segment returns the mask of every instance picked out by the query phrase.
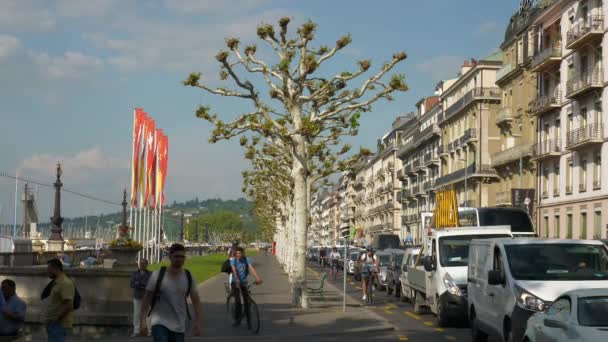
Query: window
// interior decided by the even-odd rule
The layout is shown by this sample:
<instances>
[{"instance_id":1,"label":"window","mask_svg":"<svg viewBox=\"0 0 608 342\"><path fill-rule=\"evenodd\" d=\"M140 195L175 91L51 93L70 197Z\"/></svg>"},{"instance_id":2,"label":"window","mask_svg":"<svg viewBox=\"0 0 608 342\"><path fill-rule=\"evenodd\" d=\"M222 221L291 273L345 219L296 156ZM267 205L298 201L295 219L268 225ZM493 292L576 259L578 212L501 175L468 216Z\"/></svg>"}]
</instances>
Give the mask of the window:
<instances>
[{"instance_id":1,"label":"window","mask_svg":"<svg viewBox=\"0 0 608 342\"><path fill-rule=\"evenodd\" d=\"M582 128L586 126L587 124L587 108L584 107L580 109L580 128Z\"/></svg>"},{"instance_id":2,"label":"window","mask_svg":"<svg viewBox=\"0 0 608 342\"><path fill-rule=\"evenodd\" d=\"M560 180L559 182L560 173L559 162L556 162L554 165L554 171L553 190L553 196L559 196L559 186Z\"/></svg>"},{"instance_id":3,"label":"window","mask_svg":"<svg viewBox=\"0 0 608 342\"><path fill-rule=\"evenodd\" d=\"M573 127L573 114L571 113L569 113L567 117L568 117L567 128L567 133L569 134L571 131Z\"/></svg>"},{"instance_id":4,"label":"window","mask_svg":"<svg viewBox=\"0 0 608 342\"><path fill-rule=\"evenodd\" d=\"M549 217L545 216L544 219L544 226L545 236L548 237L549 233Z\"/></svg>"},{"instance_id":5,"label":"window","mask_svg":"<svg viewBox=\"0 0 608 342\"><path fill-rule=\"evenodd\" d=\"M567 214L567 231L566 238L568 239L572 239L573 234L573 218L572 214Z\"/></svg>"},{"instance_id":6,"label":"window","mask_svg":"<svg viewBox=\"0 0 608 342\"><path fill-rule=\"evenodd\" d=\"M560 141L560 128L561 122L559 118L555 120L554 137L554 139L556 143Z\"/></svg>"},{"instance_id":7,"label":"window","mask_svg":"<svg viewBox=\"0 0 608 342\"><path fill-rule=\"evenodd\" d=\"M586 191L587 173L587 163L586 158L585 156L581 156L579 172L579 192L584 192Z\"/></svg>"},{"instance_id":8,"label":"window","mask_svg":"<svg viewBox=\"0 0 608 342\"><path fill-rule=\"evenodd\" d=\"M558 215L557 214L554 218L554 238L560 238L560 216ZM551 236L546 236L549 237Z\"/></svg>"},{"instance_id":9,"label":"window","mask_svg":"<svg viewBox=\"0 0 608 342\"><path fill-rule=\"evenodd\" d=\"M601 239L601 235L602 217L602 212L600 211L595 211L594 216L594 230L593 239Z\"/></svg>"},{"instance_id":10,"label":"window","mask_svg":"<svg viewBox=\"0 0 608 342\"><path fill-rule=\"evenodd\" d=\"M572 192L572 180L573 182L572 175L572 159L570 158L569 157L567 161L566 176L566 194L571 194Z\"/></svg>"},{"instance_id":11,"label":"window","mask_svg":"<svg viewBox=\"0 0 608 342\"><path fill-rule=\"evenodd\" d=\"M587 214L586 212L582 212L581 214L580 221L580 239L587 239Z\"/></svg>"},{"instance_id":12,"label":"window","mask_svg":"<svg viewBox=\"0 0 608 342\"><path fill-rule=\"evenodd\" d=\"M548 168L545 167L543 170L542 187L542 197L544 198L548 197L548 180L549 172Z\"/></svg>"},{"instance_id":13,"label":"window","mask_svg":"<svg viewBox=\"0 0 608 342\"><path fill-rule=\"evenodd\" d=\"M601 151L596 151L594 157L594 165L593 182L593 186L594 190L601 189Z\"/></svg>"},{"instance_id":14,"label":"window","mask_svg":"<svg viewBox=\"0 0 608 342\"><path fill-rule=\"evenodd\" d=\"M602 105L600 101L597 101L594 106L595 110L594 111L594 123L597 124L601 124L602 122Z\"/></svg>"},{"instance_id":15,"label":"window","mask_svg":"<svg viewBox=\"0 0 608 342\"><path fill-rule=\"evenodd\" d=\"M580 63L581 63L580 67L580 71L581 77L585 77L587 75L588 65L588 56L584 55L583 54L580 58Z\"/></svg>"}]
</instances>

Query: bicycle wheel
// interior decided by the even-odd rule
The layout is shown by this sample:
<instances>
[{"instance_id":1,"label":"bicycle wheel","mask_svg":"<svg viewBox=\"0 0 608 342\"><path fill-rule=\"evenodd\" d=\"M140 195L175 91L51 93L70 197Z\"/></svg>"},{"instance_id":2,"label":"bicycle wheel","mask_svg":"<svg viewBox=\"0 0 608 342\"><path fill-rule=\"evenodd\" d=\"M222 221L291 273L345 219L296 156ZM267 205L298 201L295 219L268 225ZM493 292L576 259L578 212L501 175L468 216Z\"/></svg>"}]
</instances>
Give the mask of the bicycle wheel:
<instances>
[{"instance_id":1,"label":"bicycle wheel","mask_svg":"<svg viewBox=\"0 0 608 342\"><path fill-rule=\"evenodd\" d=\"M260 319L258 307L254 300L250 298L249 301L249 306L247 310L247 320L248 328L255 334L259 333L260 327Z\"/></svg>"},{"instance_id":2,"label":"bicycle wheel","mask_svg":"<svg viewBox=\"0 0 608 342\"><path fill-rule=\"evenodd\" d=\"M226 310L228 315L230 319L234 321L235 320L236 312L236 297L232 294L231 294L227 297L226 304Z\"/></svg>"},{"instance_id":3,"label":"bicycle wheel","mask_svg":"<svg viewBox=\"0 0 608 342\"><path fill-rule=\"evenodd\" d=\"M368 304L372 304L373 302L372 296L373 292L373 290L374 276L372 275L371 274L368 278L367 292L368 292L367 296Z\"/></svg>"}]
</instances>

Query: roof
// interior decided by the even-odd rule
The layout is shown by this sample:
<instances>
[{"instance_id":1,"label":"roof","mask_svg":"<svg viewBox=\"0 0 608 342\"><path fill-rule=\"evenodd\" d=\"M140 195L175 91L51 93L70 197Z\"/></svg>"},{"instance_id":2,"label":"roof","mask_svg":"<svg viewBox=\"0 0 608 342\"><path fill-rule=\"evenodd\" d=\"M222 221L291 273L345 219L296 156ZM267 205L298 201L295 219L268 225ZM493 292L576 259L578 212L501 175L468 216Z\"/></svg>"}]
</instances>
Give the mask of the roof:
<instances>
[{"instance_id":1,"label":"roof","mask_svg":"<svg viewBox=\"0 0 608 342\"><path fill-rule=\"evenodd\" d=\"M503 61L503 52L500 50L499 50L482 59L482 61L501 62Z\"/></svg>"},{"instance_id":2,"label":"roof","mask_svg":"<svg viewBox=\"0 0 608 342\"><path fill-rule=\"evenodd\" d=\"M499 238L494 241L499 242L505 245L517 245L542 244L546 245L555 244L570 244L593 245L603 245L602 241L592 240L563 239L556 239L534 238L517 238L513 239L509 238Z\"/></svg>"}]
</instances>

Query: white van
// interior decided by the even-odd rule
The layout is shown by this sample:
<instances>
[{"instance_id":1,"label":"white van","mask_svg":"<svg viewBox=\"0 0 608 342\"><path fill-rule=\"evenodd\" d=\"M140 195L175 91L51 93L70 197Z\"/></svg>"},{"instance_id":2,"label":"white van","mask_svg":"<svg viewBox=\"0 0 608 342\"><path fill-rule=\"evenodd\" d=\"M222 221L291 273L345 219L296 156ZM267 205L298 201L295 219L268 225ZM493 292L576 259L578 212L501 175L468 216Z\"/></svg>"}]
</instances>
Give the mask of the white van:
<instances>
[{"instance_id":1,"label":"white van","mask_svg":"<svg viewBox=\"0 0 608 342\"><path fill-rule=\"evenodd\" d=\"M486 341L489 335L496 335L502 337L504 341L521 341L526 327L527 320L533 313L545 311L552 302L562 294L575 289L604 288L608 287L608 250L602 242L589 240L527 239L511 239L474 240L469 247L468 289L468 308L474 341Z\"/></svg>"}]
</instances>

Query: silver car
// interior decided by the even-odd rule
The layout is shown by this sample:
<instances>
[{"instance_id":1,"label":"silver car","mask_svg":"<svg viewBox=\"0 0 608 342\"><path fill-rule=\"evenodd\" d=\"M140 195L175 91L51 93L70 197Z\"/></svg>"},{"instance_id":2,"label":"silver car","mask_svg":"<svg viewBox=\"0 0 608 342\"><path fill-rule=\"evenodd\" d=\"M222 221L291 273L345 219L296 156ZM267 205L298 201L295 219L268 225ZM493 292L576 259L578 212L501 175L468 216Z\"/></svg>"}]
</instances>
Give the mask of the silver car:
<instances>
[{"instance_id":1,"label":"silver car","mask_svg":"<svg viewBox=\"0 0 608 342\"><path fill-rule=\"evenodd\" d=\"M539 312L530 317L527 323L524 339L525 342L562 341L608 341L608 288L569 291L562 295L544 312Z\"/></svg>"}]
</instances>

